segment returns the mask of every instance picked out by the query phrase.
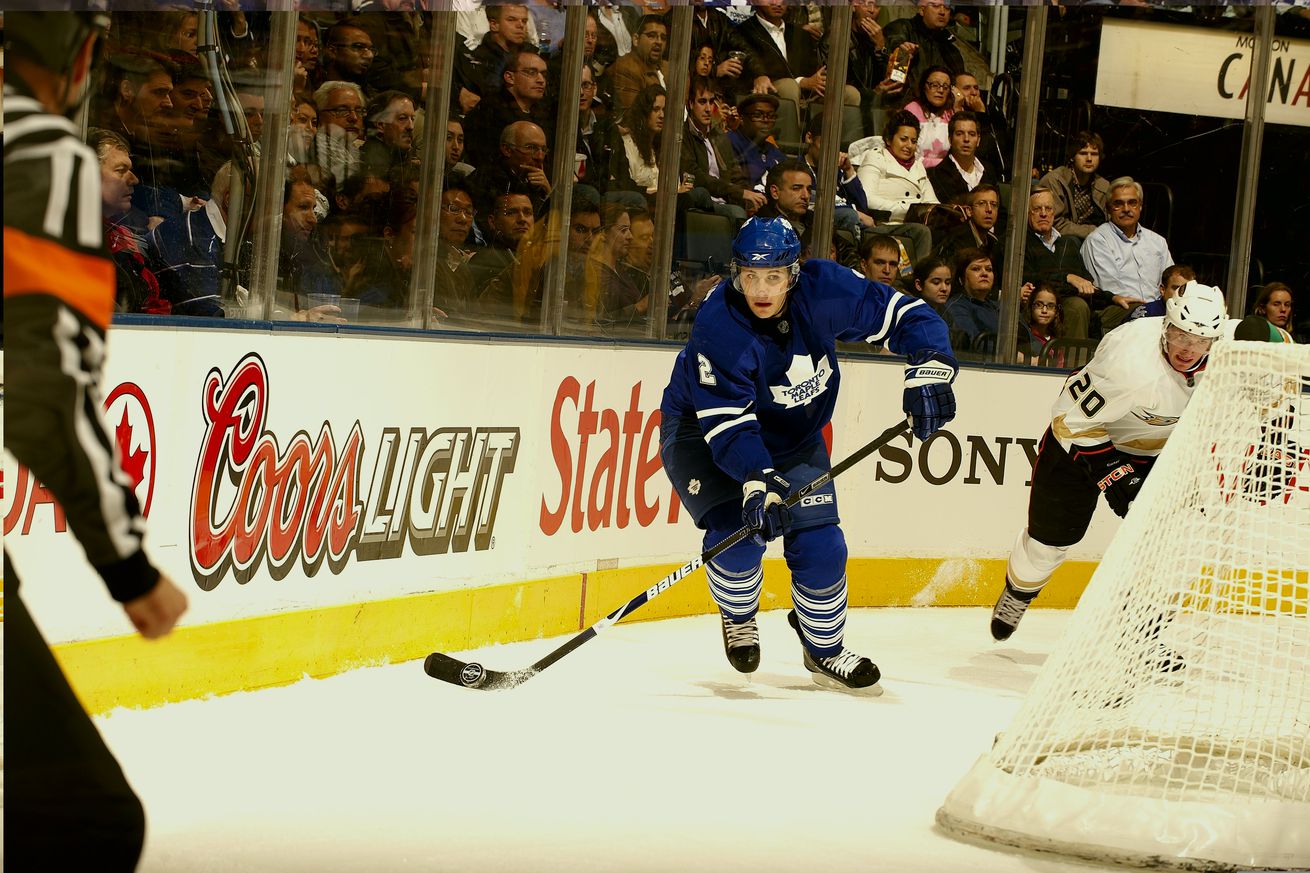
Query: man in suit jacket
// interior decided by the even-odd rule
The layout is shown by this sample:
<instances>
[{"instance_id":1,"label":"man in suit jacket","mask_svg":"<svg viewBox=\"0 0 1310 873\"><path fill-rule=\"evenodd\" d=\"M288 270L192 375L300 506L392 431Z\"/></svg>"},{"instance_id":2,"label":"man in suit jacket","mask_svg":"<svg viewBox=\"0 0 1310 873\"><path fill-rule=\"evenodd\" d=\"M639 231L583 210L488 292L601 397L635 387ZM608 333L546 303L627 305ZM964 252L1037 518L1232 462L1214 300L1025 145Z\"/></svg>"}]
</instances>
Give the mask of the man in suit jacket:
<instances>
[{"instance_id":1,"label":"man in suit jacket","mask_svg":"<svg viewBox=\"0 0 1310 873\"><path fill-rule=\"evenodd\" d=\"M715 100L714 87L707 78L697 78L691 83L687 127L683 137L680 164L681 172L694 174L694 187L706 189L715 202L726 207L721 212L742 221L765 203L765 196L749 187L749 180L736 158L732 145L725 133L714 130L712 122Z\"/></svg>"},{"instance_id":2,"label":"man in suit jacket","mask_svg":"<svg viewBox=\"0 0 1310 873\"><path fill-rule=\"evenodd\" d=\"M794 128L789 125L798 142L804 129L802 106L808 102L823 103L827 86L824 46L807 32L787 21L788 8L785 0L757 0L754 15L737 28L737 38L747 53L746 68L739 80L741 89L759 93L776 93L782 101L789 101L797 113ZM853 86L843 85L843 99L846 105L858 107L860 99L858 91Z\"/></svg>"},{"instance_id":3,"label":"man in suit jacket","mask_svg":"<svg viewBox=\"0 0 1310 873\"><path fill-rule=\"evenodd\" d=\"M618 109L626 110L645 87L654 84L666 86L668 63L665 57L668 41L668 27L662 16L646 15L641 18L634 38L632 51L619 58L606 72L609 83L609 90Z\"/></svg>"}]
</instances>

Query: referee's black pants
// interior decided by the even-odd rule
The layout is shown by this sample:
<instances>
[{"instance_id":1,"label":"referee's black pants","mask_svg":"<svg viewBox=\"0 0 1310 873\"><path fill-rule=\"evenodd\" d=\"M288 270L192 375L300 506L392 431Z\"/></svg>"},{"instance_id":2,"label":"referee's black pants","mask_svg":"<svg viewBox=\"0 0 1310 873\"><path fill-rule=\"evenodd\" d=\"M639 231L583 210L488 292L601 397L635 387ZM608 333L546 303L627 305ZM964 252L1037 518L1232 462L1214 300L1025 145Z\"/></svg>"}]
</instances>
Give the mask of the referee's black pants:
<instances>
[{"instance_id":1,"label":"referee's black pants","mask_svg":"<svg viewBox=\"0 0 1310 873\"><path fill-rule=\"evenodd\" d=\"M134 871L144 843L145 821L143 809L118 764L72 690L18 594L18 580L6 559L4 563L6 595L4 623L4 812L5 868L10 871Z\"/></svg>"}]
</instances>

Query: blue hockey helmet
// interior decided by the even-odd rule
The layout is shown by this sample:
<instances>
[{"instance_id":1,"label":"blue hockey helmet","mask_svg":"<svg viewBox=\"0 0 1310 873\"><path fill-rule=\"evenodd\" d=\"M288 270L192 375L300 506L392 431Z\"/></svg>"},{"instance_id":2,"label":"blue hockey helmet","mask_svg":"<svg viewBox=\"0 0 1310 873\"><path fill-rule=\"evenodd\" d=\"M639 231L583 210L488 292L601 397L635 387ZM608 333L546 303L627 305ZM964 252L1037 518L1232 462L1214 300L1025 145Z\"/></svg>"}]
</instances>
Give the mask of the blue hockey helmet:
<instances>
[{"instance_id":1,"label":"blue hockey helmet","mask_svg":"<svg viewBox=\"0 0 1310 873\"><path fill-rule=\"evenodd\" d=\"M733 244L733 262L732 266L733 286L740 290L738 273L741 267L790 268L790 284L794 284L799 273L799 264L802 248L799 238L791 224L784 217L762 218L755 217L746 221L739 230Z\"/></svg>"}]
</instances>

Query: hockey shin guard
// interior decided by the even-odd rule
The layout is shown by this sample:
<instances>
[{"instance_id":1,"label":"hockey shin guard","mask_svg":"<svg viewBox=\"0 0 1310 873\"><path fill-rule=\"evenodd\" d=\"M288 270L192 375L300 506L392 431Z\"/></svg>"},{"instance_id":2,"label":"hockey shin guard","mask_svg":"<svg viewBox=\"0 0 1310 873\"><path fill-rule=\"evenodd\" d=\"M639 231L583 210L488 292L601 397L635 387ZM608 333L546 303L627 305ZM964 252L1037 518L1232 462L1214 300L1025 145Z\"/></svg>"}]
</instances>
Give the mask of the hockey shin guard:
<instances>
[{"instance_id":1,"label":"hockey shin guard","mask_svg":"<svg viewBox=\"0 0 1310 873\"><path fill-rule=\"evenodd\" d=\"M834 524L795 532L787 537L785 555L792 577L792 593L801 634L810 653L817 657L826 657L841 653L847 605L847 582L845 572L847 550L841 530Z\"/></svg>"},{"instance_id":2,"label":"hockey shin guard","mask_svg":"<svg viewBox=\"0 0 1310 873\"><path fill-rule=\"evenodd\" d=\"M739 622L752 618L757 612L762 589L762 560L765 548L748 538L714 558L706 567L710 593L722 613ZM712 527L705 535L704 548L708 550L734 532L736 520L734 511L733 527Z\"/></svg>"}]
</instances>

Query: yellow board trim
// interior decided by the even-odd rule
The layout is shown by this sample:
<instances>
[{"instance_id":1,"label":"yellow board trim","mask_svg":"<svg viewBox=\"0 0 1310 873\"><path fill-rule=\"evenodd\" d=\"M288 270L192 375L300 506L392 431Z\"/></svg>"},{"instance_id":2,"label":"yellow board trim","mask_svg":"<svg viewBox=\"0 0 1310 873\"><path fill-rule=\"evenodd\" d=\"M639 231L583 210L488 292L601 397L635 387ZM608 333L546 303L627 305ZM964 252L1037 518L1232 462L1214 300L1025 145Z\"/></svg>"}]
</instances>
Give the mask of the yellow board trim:
<instances>
[{"instance_id":1,"label":"yellow board trim","mask_svg":"<svg viewBox=\"0 0 1310 873\"><path fill-rule=\"evenodd\" d=\"M587 627L676 568L677 564L606 570L485 588L432 593L184 627L154 643L131 635L58 645L53 650L85 708L94 715L120 707L151 707L167 703L289 684L308 676L320 678L360 667L421 659L432 651L456 651L572 633ZM868 558L848 560L849 603L852 607L905 606L992 606L1004 575L1004 559ZM714 606L699 572L655 599L628 620L643 621L712 613ZM1095 562L1066 562L1043 591L1041 607L1070 608L1075 605L1096 566ZM766 560L762 610L790 607L789 574L781 559Z\"/></svg>"}]
</instances>

